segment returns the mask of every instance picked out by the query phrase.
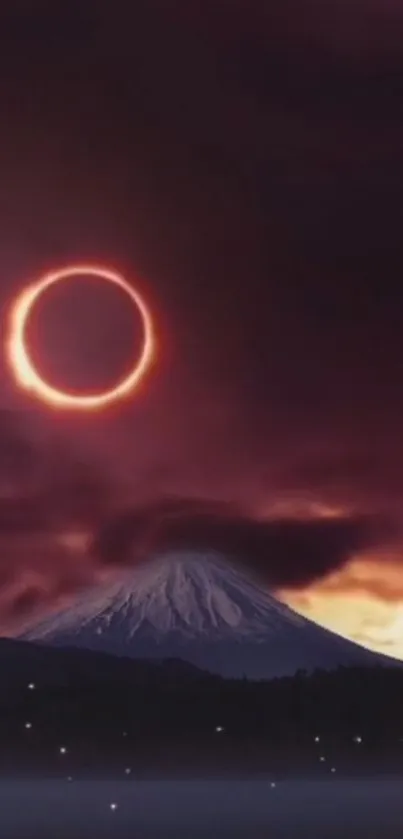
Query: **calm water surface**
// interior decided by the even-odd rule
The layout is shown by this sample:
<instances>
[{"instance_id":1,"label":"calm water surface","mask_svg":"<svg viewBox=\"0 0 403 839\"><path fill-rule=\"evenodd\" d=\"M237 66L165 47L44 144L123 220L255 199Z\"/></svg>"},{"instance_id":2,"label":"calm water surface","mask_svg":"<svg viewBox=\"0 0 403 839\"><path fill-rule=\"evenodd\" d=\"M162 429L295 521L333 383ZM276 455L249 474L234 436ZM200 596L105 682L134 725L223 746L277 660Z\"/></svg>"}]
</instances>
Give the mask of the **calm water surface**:
<instances>
[{"instance_id":1,"label":"calm water surface","mask_svg":"<svg viewBox=\"0 0 403 839\"><path fill-rule=\"evenodd\" d=\"M403 839L403 779L392 778L353 780L335 778L328 781L287 781L271 786L271 780L229 781L139 781L132 778L121 782L97 781L0 781L0 839L94 839L162 839L169 836L178 839L216 839L223 837L247 837L251 839L337 839ZM112 810L110 804L118 805Z\"/></svg>"}]
</instances>

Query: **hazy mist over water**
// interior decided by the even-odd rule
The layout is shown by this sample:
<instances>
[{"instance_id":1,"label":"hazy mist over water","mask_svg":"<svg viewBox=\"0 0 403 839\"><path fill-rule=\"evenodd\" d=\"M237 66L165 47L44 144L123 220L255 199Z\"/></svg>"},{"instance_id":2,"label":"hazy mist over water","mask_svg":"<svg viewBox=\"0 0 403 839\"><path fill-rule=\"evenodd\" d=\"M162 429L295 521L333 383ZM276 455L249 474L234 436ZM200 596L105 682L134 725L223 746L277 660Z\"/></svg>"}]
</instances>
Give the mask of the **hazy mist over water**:
<instances>
[{"instance_id":1,"label":"hazy mist over water","mask_svg":"<svg viewBox=\"0 0 403 839\"><path fill-rule=\"evenodd\" d=\"M89 837L123 839L162 839L166 837L191 837L195 839L218 839L222 837L247 837L251 839L349 839L397 839L403 835L402 779L398 777L358 780L332 778L328 781L284 781L272 786L273 779L240 781L215 780L197 781L135 781L69 781L65 780L1 780L0 785L0 834L3 839L73 839Z\"/></svg>"}]
</instances>

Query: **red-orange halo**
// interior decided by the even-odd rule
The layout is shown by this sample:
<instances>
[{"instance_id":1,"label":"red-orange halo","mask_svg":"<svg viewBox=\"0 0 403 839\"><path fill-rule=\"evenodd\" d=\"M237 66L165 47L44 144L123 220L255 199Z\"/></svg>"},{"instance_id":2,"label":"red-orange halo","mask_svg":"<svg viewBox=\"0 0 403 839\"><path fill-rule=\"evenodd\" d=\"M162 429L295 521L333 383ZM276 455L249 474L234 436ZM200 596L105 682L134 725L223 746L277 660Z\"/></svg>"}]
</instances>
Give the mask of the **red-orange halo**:
<instances>
[{"instance_id":1,"label":"red-orange halo","mask_svg":"<svg viewBox=\"0 0 403 839\"><path fill-rule=\"evenodd\" d=\"M11 308L6 346L7 356L13 375L20 386L51 406L75 410L98 410L128 396L140 383L154 358L155 350L155 333L153 321L148 307L141 294L130 285L121 274L116 271L92 265L85 264L65 267L48 273L22 291L15 300ZM94 276L116 284L125 292L139 311L143 323L144 340L140 356L131 372L114 387L98 394L84 395L69 394L51 385L42 378L31 361L26 344L26 333L27 325L35 303L50 286L60 281L83 275Z\"/></svg>"}]
</instances>

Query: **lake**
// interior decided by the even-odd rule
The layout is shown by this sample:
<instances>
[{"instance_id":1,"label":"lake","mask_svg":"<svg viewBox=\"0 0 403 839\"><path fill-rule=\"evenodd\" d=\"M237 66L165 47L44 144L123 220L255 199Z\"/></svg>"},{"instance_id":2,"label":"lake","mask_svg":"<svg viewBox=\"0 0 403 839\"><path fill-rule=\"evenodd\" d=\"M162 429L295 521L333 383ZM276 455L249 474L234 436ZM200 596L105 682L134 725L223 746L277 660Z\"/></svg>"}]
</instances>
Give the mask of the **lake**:
<instances>
[{"instance_id":1,"label":"lake","mask_svg":"<svg viewBox=\"0 0 403 839\"><path fill-rule=\"evenodd\" d=\"M139 780L131 777L123 781L55 780L0 780L0 839L83 839L87 837L123 839L162 839L166 837L193 839L214 839L246 837L250 839L337 839L393 839L403 836L403 778L355 779L304 780L284 781L272 786L273 779L184 781L172 780Z\"/></svg>"}]
</instances>

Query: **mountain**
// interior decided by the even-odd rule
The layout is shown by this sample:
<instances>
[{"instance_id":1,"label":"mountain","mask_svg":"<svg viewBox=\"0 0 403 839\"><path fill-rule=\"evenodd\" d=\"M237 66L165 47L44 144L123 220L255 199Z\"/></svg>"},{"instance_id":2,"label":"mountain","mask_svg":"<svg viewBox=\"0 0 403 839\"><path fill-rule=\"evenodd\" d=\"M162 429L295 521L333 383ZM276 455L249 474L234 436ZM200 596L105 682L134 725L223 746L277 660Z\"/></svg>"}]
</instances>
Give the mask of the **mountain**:
<instances>
[{"instance_id":1,"label":"mountain","mask_svg":"<svg viewBox=\"0 0 403 839\"><path fill-rule=\"evenodd\" d=\"M226 677L271 678L294 674L299 669L311 671L317 668L331 670L341 666L374 666L382 663L399 664L392 660L375 654L330 632L297 614L268 594L254 579L217 554L182 553L167 554L131 571L112 584L100 586L82 595L70 608L55 614L26 630L20 639L58 647L79 647L139 659L181 659L203 669Z\"/></svg>"}]
</instances>

